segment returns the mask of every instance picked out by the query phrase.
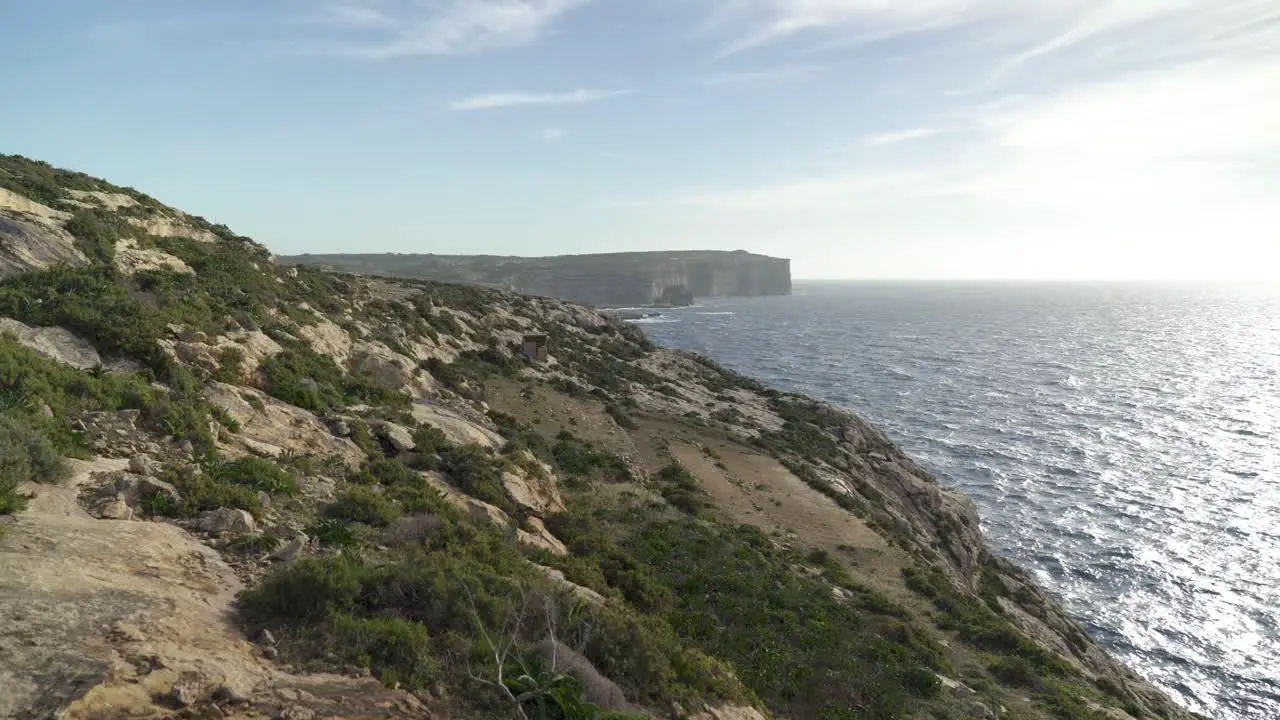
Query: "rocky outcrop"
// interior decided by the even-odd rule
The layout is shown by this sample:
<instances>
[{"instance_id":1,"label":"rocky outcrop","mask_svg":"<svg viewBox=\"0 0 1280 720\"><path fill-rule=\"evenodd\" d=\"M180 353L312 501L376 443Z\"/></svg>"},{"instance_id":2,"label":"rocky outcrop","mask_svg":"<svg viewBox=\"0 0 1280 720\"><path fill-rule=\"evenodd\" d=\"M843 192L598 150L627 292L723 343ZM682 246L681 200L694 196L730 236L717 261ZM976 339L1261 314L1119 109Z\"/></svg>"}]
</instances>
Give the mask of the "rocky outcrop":
<instances>
[{"instance_id":1,"label":"rocky outcrop","mask_svg":"<svg viewBox=\"0 0 1280 720\"><path fill-rule=\"evenodd\" d=\"M127 463L123 459L91 462L74 461L74 475L65 485L30 487L35 496L29 509L8 526L0 545L0 643L0 717L31 718L55 717L76 718L172 717L175 705L187 708L192 717L241 717L428 718L429 714L421 702L408 693L387 689L371 678L317 674L297 677L265 661L232 622L234 598L241 582L218 554L172 524L94 519L76 501L80 487L96 482L95 473L121 471Z\"/></svg>"},{"instance_id":2,"label":"rocky outcrop","mask_svg":"<svg viewBox=\"0 0 1280 720\"><path fill-rule=\"evenodd\" d=\"M216 242L219 238L210 231L199 228L185 218L177 217L161 217L157 218L128 218L129 222L148 234L160 237L177 237L189 239L201 242Z\"/></svg>"},{"instance_id":3,"label":"rocky outcrop","mask_svg":"<svg viewBox=\"0 0 1280 720\"><path fill-rule=\"evenodd\" d=\"M640 252L531 258L513 257L412 255L307 255L280 257L281 262L325 266L342 271L419 278L440 281L497 286L525 293L561 298L590 305L617 306L660 304L691 304L695 298L738 296L788 295L791 291L790 261L743 252L704 251L700 252Z\"/></svg>"},{"instance_id":4,"label":"rocky outcrop","mask_svg":"<svg viewBox=\"0 0 1280 720\"><path fill-rule=\"evenodd\" d=\"M23 272L45 269L57 265L87 265L89 260L76 246L74 237L63 228L63 223L70 217L69 213L53 209L0 187L0 278Z\"/></svg>"},{"instance_id":5,"label":"rocky outcrop","mask_svg":"<svg viewBox=\"0 0 1280 720\"><path fill-rule=\"evenodd\" d=\"M158 250L140 248L136 240L126 239L118 242L115 248L114 263L116 268L122 275L131 276L141 272L158 270L190 275L195 273L193 269L180 259Z\"/></svg>"},{"instance_id":6,"label":"rocky outcrop","mask_svg":"<svg viewBox=\"0 0 1280 720\"><path fill-rule=\"evenodd\" d=\"M42 356L79 369L89 369L101 364L102 360L95 348L89 343L63 328L55 327L31 327L9 318L0 318L0 335L8 334L16 338L19 342Z\"/></svg>"},{"instance_id":7,"label":"rocky outcrop","mask_svg":"<svg viewBox=\"0 0 1280 720\"><path fill-rule=\"evenodd\" d=\"M229 439L231 448L240 448L239 454L258 454L239 441L246 439L294 452L300 455L313 454L324 457L336 455L352 465L359 465L365 456L354 443L344 438L335 437L327 426L313 414L275 399L256 390L220 383L211 383L207 390L208 400L224 411L239 424L240 431Z\"/></svg>"}]
</instances>

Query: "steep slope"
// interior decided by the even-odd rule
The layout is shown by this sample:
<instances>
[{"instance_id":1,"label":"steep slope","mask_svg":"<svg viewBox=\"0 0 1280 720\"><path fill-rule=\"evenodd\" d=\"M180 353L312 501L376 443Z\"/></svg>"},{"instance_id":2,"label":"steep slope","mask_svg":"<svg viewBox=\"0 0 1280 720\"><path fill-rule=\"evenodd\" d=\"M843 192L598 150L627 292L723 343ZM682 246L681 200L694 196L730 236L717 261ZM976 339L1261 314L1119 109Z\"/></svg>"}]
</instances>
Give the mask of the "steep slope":
<instances>
[{"instance_id":1,"label":"steep slope","mask_svg":"<svg viewBox=\"0 0 1280 720\"><path fill-rule=\"evenodd\" d=\"M45 239L67 233L83 260L15 266L0 289L0 403L0 448L30 459L0 467L0 649L5 655L0 711L18 717L157 717L173 711L231 717L1057 718L1191 717L1108 656L1023 573L988 552L971 502L945 489L873 427L844 411L767 388L694 355L657 348L638 329L557 300L412 280L394 281L281 266L258 244L131 191L22 159L0 158L0 185L12 198L0 217L27 221L37 200ZM550 335L548 360L532 362L519 353L524 334ZM4 237L9 257L35 257L28 234ZM80 458L60 486L30 483L57 478L56 452Z\"/></svg>"}]
</instances>

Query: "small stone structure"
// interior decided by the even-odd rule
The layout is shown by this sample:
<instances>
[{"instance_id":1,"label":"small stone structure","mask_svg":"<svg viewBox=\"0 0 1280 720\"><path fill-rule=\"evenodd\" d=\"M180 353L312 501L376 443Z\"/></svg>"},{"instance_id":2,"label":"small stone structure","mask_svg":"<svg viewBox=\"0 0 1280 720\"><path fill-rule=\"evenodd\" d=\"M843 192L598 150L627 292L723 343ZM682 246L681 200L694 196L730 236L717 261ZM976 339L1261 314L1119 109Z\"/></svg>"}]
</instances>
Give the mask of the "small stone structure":
<instances>
[{"instance_id":1,"label":"small stone structure","mask_svg":"<svg viewBox=\"0 0 1280 720\"><path fill-rule=\"evenodd\" d=\"M521 347L521 352L526 359L539 362L545 362L548 357L548 336L545 334L527 334L523 336Z\"/></svg>"}]
</instances>

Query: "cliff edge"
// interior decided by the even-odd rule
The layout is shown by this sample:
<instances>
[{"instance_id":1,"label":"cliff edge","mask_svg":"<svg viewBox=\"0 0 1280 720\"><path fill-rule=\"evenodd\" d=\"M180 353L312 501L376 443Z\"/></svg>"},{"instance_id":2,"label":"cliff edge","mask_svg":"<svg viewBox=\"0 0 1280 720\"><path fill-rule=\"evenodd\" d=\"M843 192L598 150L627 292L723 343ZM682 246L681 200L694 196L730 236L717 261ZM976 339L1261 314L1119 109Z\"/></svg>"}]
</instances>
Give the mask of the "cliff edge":
<instances>
[{"instance_id":1,"label":"cliff edge","mask_svg":"<svg viewBox=\"0 0 1280 720\"><path fill-rule=\"evenodd\" d=\"M493 289L336 273L281 264L254 241L131 190L24 159L0 156L0 228L25 225L0 237L10 264L0 279L0 672L0 715L18 718L495 718L754 720L792 718L1103 720L1194 717L1108 655L1023 572L989 552L971 501L945 488L872 425L837 408L763 386L696 355L656 347L637 329L576 304Z\"/></svg>"}]
</instances>

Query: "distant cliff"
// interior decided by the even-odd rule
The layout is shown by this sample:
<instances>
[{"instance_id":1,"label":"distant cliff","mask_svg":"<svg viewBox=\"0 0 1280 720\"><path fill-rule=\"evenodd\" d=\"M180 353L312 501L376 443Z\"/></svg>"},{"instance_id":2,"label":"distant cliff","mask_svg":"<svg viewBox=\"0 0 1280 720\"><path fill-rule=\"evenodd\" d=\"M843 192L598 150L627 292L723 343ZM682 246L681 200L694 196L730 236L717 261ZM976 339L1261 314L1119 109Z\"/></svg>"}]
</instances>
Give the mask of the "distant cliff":
<instances>
[{"instance_id":1,"label":"distant cliff","mask_svg":"<svg viewBox=\"0 0 1280 720\"><path fill-rule=\"evenodd\" d=\"M790 260L736 251L696 251L688 252L643 252L560 256L536 258L489 256L461 256L398 254L359 255L355 254L282 256L281 263L326 266L338 271L395 276L498 287L525 293L559 298L597 306L672 305L690 304L695 298L716 297L786 295L791 293Z\"/></svg>"}]
</instances>

